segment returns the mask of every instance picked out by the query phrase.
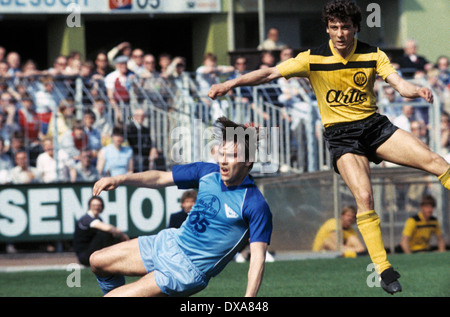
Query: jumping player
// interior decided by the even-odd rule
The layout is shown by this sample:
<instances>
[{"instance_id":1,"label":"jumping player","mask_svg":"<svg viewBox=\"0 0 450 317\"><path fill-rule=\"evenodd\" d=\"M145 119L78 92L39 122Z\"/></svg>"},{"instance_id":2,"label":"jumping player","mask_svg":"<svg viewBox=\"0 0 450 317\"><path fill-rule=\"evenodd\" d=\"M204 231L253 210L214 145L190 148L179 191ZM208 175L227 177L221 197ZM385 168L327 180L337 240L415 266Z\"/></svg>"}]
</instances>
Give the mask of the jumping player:
<instances>
[{"instance_id":1,"label":"jumping player","mask_svg":"<svg viewBox=\"0 0 450 317\"><path fill-rule=\"evenodd\" d=\"M101 290L108 296L188 296L200 291L206 287L211 277L216 276L245 244L250 241L251 255L245 296L256 296L263 277L266 251L272 232L272 216L267 203L258 189L249 173L253 165L251 151L256 147L251 145L257 138L257 134L248 133L246 138L225 136L231 132L245 127L236 124L222 117L216 121L219 138L217 152L219 164L207 163L196 163L174 166L171 172L153 171L103 178L94 184L93 195L99 195L102 190L111 190L121 185L128 185L152 188L158 188L175 185L183 189L198 187L197 200L186 220L179 229L166 229L153 236L144 236L97 251L90 258L91 268L97 277ZM125 284L124 275L143 277L133 283Z\"/></svg>"},{"instance_id":2,"label":"jumping player","mask_svg":"<svg viewBox=\"0 0 450 317\"><path fill-rule=\"evenodd\" d=\"M390 63L385 53L379 49L357 40L354 35L360 30L361 14L360 8L351 0L333 0L326 4L323 11L323 18L330 40L317 48L308 50L274 67L255 71L240 77L211 87L208 96L213 99L226 94L229 90L239 86L249 86L267 83L280 77L305 77L309 78L315 92L323 124L325 128L324 136L331 154L335 171L339 173L351 191L357 203L357 225L366 244L369 254L381 277L381 285L386 292L393 294L402 290L397 278L401 277L392 267L388 261L382 240L379 217L374 210L373 194L370 178L369 162L379 163L383 160L423 170L437 176L446 189L450 189L450 166L442 157L430 151L428 147L411 134L394 126L386 117L377 113L376 97L373 89L376 75L380 76L404 97L411 98L422 98L428 102L433 103L433 97L430 89L414 85L401 78Z\"/></svg>"}]
</instances>

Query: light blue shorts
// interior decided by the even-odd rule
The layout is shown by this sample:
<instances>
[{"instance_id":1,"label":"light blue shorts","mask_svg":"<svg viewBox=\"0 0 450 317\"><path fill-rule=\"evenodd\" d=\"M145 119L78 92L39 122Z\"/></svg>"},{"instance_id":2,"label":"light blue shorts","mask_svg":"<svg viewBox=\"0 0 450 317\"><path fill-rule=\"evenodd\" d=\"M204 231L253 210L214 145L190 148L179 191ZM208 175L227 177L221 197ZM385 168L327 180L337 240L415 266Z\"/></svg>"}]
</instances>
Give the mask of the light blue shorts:
<instances>
[{"instance_id":1,"label":"light blue shorts","mask_svg":"<svg viewBox=\"0 0 450 317\"><path fill-rule=\"evenodd\" d=\"M203 272L199 271L181 249L176 241L173 233L175 229L165 229L155 235L138 237L138 241L141 258L148 273L154 271L156 283L162 292L170 296L189 296L198 292L205 288L208 284L208 280Z\"/></svg>"}]
</instances>

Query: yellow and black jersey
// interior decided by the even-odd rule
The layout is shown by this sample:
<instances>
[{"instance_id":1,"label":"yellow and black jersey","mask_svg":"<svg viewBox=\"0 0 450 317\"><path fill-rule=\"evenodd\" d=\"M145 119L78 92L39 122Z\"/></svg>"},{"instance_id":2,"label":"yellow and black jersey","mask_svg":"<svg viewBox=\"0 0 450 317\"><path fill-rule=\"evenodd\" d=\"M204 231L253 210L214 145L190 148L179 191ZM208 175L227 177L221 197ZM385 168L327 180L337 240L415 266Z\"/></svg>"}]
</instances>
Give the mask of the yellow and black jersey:
<instances>
[{"instance_id":1,"label":"yellow and black jersey","mask_svg":"<svg viewBox=\"0 0 450 317\"><path fill-rule=\"evenodd\" d=\"M324 250L324 242L329 238L331 234L336 232L336 220L337 219L333 218L326 221L319 229L314 240L312 250L315 251L319 251ZM347 241L351 236L357 236L356 231L351 227L342 230L344 245Z\"/></svg>"},{"instance_id":2,"label":"yellow and black jersey","mask_svg":"<svg viewBox=\"0 0 450 317\"><path fill-rule=\"evenodd\" d=\"M410 250L414 252L415 251L425 250L429 248L429 244L432 234L439 236L442 234L438 220L432 215L429 220L425 220L422 213L420 211L419 213L411 217L406 221L404 229L402 234L410 238Z\"/></svg>"},{"instance_id":3,"label":"yellow and black jersey","mask_svg":"<svg viewBox=\"0 0 450 317\"><path fill-rule=\"evenodd\" d=\"M359 41L355 38L352 52L345 59L335 51L331 40L316 48L300 53L295 57L281 63L277 67L283 77L287 78L296 77L305 77L309 78L317 99L322 122L325 127L342 122L350 122L363 119L368 117L377 111L376 100L374 89L374 84L377 74L385 80L389 75L396 72L385 53L378 48Z\"/></svg>"}]
</instances>

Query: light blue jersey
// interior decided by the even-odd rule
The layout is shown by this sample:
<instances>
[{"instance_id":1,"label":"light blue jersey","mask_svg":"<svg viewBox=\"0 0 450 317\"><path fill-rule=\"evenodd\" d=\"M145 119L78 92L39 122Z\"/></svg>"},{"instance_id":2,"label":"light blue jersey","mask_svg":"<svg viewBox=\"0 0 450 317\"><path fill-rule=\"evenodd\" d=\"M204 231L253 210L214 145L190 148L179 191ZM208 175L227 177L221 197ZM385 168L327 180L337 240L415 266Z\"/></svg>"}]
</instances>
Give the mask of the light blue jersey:
<instances>
[{"instance_id":1,"label":"light blue jersey","mask_svg":"<svg viewBox=\"0 0 450 317\"><path fill-rule=\"evenodd\" d=\"M272 216L268 204L255 184L251 176L247 176L240 186L226 187L221 178L219 165L208 163L193 163L185 165L174 166L172 172L175 183L180 189L199 188L197 199L187 219L175 234L176 240L180 247L196 267L208 277L217 275L243 246L248 242L264 242L269 244L272 231Z\"/></svg>"}]
</instances>

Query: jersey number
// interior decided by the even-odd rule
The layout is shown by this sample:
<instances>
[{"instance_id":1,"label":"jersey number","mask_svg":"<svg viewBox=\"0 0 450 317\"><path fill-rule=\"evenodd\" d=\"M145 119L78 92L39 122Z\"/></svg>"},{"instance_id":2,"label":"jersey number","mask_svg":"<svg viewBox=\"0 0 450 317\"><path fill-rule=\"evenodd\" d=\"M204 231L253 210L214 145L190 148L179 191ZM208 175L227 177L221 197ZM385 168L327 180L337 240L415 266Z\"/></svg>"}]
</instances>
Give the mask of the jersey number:
<instances>
[{"instance_id":1,"label":"jersey number","mask_svg":"<svg viewBox=\"0 0 450 317\"><path fill-rule=\"evenodd\" d=\"M206 231L207 227L210 223L207 220L201 213L197 212L193 212L193 213L189 218L189 222L197 232L202 233Z\"/></svg>"}]
</instances>

